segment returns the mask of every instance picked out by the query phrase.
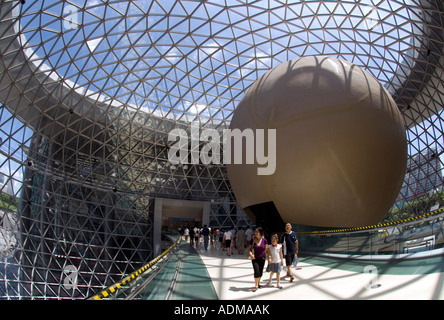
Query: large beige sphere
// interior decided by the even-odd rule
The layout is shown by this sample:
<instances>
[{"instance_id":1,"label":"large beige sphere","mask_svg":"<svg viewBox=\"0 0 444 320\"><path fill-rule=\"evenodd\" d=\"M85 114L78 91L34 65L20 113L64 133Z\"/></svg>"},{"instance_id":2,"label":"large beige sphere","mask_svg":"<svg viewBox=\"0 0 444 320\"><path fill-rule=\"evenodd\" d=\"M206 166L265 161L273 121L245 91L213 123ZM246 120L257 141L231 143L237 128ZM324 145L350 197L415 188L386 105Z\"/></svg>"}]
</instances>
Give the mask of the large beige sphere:
<instances>
[{"instance_id":1,"label":"large beige sphere","mask_svg":"<svg viewBox=\"0 0 444 320\"><path fill-rule=\"evenodd\" d=\"M354 64L328 56L308 56L286 62L270 70L253 84L239 104L233 116L230 129L276 129L276 169L273 175L258 175L257 168L263 166L255 164L227 164L228 175L237 200L247 212L254 212L259 204L273 203L283 221L303 225L331 227L355 227L375 224L381 221L393 204L400 190L405 172L407 159L407 146L404 123L396 104L384 87L370 74ZM270 214L270 219L276 218Z\"/></svg>"}]
</instances>

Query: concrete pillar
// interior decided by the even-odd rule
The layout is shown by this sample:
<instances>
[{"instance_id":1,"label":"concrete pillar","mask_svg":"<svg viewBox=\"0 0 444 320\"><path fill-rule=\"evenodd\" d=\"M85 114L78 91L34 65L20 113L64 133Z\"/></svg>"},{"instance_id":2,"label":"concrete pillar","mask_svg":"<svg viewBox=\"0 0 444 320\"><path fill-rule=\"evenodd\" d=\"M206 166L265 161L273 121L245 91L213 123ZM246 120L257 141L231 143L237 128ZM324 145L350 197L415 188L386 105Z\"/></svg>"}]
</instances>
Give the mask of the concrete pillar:
<instances>
[{"instance_id":1,"label":"concrete pillar","mask_svg":"<svg viewBox=\"0 0 444 320\"><path fill-rule=\"evenodd\" d=\"M211 207L210 209L211 203L209 202L204 202L202 216L202 226L206 224L208 226L209 226L210 218L210 213Z\"/></svg>"}]
</instances>

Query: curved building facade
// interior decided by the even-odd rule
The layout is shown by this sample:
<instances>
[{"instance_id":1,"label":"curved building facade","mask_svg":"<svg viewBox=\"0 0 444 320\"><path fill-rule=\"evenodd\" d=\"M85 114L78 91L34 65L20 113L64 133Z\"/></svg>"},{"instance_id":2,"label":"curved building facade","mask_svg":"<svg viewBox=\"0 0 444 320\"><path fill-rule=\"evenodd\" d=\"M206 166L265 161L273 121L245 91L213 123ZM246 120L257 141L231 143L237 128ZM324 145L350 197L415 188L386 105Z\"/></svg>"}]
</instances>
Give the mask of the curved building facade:
<instances>
[{"instance_id":1,"label":"curved building facade","mask_svg":"<svg viewBox=\"0 0 444 320\"><path fill-rule=\"evenodd\" d=\"M427 211L433 206L441 205L443 136L444 6L441 0L323 1L94 1L2 1L0 5L0 111L2 219L0 299L86 298L147 262L161 250L161 228L195 224L208 224L215 227L244 226L252 223L239 206L230 185L224 164L191 161L194 148L190 144L186 162L175 164L168 160L172 144L169 133L178 128L193 140L193 129L226 129L241 98L255 80L277 65L300 56L327 55L346 60L365 69L388 89L403 116L408 140L408 167L401 193L386 219L394 219ZM195 147L201 151L205 144L199 141Z\"/></svg>"}]
</instances>

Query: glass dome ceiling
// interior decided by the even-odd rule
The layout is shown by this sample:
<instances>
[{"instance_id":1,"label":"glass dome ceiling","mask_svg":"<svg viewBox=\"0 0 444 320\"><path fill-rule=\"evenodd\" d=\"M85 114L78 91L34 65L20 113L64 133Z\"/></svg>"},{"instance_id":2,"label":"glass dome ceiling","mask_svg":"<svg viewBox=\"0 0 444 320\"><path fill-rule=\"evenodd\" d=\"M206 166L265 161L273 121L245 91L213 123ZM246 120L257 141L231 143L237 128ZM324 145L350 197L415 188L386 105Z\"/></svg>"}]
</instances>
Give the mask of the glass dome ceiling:
<instances>
[{"instance_id":1,"label":"glass dome ceiling","mask_svg":"<svg viewBox=\"0 0 444 320\"><path fill-rule=\"evenodd\" d=\"M442 108L444 101L444 2L440 0L247 1L221 0L194 1L38 0L2 0L0 8L0 189L8 201L3 201L2 227L10 223L8 246L0 238L0 257L7 257L0 266L0 298L85 298L146 263L155 254L161 219L153 219L160 199L205 202L210 226L244 226L251 223L237 204L224 165L172 165L168 160L167 134L173 128L190 128L190 122L198 120L202 126L227 126L241 98L254 81L270 69L285 61L303 56L323 54L351 61L373 74L391 93L405 119L408 142L408 168L400 194L386 220L395 221L428 212L435 203L444 204L442 169L444 165L444 121ZM79 287L68 291L61 283L64 268L75 261L79 267Z\"/></svg>"},{"instance_id":2,"label":"glass dome ceiling","mask_svg":"<svg viewBox=\"0 0 444 320\"><path fill-rule=\"evenodd\" d=\"M162 117L186 122L198 120L203 124L228 125L233 113L245 90L265 72L283 62L305 55L329 55L350 61L364 68L372 74L393 93L408 77L419 46L423 28L420 8L415 1L382 0L304 1L257 1L225 0L195 1L46 1L28 0L20 7L20 39L27 58L53 79L74 90L83 97L113 105L124 105L129 108Z\"/></svg>"}]
</instances>

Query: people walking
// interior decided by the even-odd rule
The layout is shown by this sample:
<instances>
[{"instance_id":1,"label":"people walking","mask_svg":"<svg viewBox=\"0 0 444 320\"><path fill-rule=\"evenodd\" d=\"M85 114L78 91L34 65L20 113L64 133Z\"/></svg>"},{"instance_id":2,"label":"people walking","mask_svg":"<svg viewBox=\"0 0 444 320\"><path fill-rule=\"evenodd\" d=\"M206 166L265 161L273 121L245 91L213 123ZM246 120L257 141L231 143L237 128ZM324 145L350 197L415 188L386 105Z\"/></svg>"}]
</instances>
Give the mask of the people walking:
<instances>
[{"instance_id":1,"label":"people walking","mask_svg":"<svg viewBox=\"0 0 444 320\"><path fill-rule=\"evenodd\" d=\"M250 242L248 249L250 258L251 258L254 272L255 289L254 287L253 292L255 292L258 288L262 288L260 281L263 274L263 270L265 262L265 256L268 251L268 244L267 240L263 236L265 231L259 226L254 232L253 238Z\"/></svg>"},{"instance_id":2,"label":"people walking","mask_svg":"<svg viewBox=\"0 0 444 320\"><path fill-rule=\"evenodd\" d=\"M200 231L198 227L195 227L194 230L194 234L195 248L198 249L200 240Z\"/></svg>"},{"instance_id":3,"label":"people walking","mask_svg":"<svg viewBox=\"0 0 444 320\"><path fill-rule=\"evenodd\" d=\"M287 268L287 272L286 276L290 276L290 281L291 283L294 279L291 269L294 262L298 255L299 246L298 245L298 239L296 233L292 229L292 225L288 222L285 227L285 233L281 235L281 239L283 254L285 258Z\"/></svg>"},{"instance_id":4,"label":"people walking","mask_svg":"<svg viewBox=\"0 0 444 320\"><path fill-rule=\"evenodd\" d=\"M194 246L194 238L195 238L194 236L195 228L190 228L189 234L190 236L190 244L193 248Z\"/></svg>"},{"instance_id":5,"label":"people walking","mask_svg":"<svg viewBox=\"0 0 444 320\"><path fill-rule=\"evenodd\" d=\"M237 233L236 234L236 245L238 254L242 254L244 253L245 245L245 233L242 227L239 227L239 229Z\"/></svg>"},{"instance_id":6,"label":"people walking","mask_svg":"<svg viewBox=\"0 0 444 320\"><path fill-rule=\"evenodd\" d=\"M205 250L208 250L209 240L210 235L210 231L206 224L205 224L203 228L201 230L201 234L203 235L204 241L204 246Z\"/></svg>"},{"instance_id":7,"label":"people walking","mask_svg":"<svg viewBox=\"0 0 444 320\"><path fill-rule=\"evenodd\" d=\"M231 254L231 249L232 233L231 234L230 230L226 230L223 237L223 241L226 247L227 251L227 255L230 256Z\"/></svg>"},{"instance_id":8,"label":"people walking","mask_svg":"<svg viewBox=\"0 0 444 320\"><path fill-rule=\"evenodd\" d=\"M254 233L254 232L251 226L245 231L246 240L245 240L247 245L248 244L249 244L251 240Z\"/></svg>"},{"instance_id":9,"label":"people walking","mask_svg":"<svg viewBox=\"0 0 444 320\"><path fill-rule=\"evenodd\" d=\"M271 273L267 285L271 285L273 274L276 273L277 288L282 289L282 286L280 286L280 276L281 268L283 265L283 260L282 245L278 243L278 238L277 234L271 236L271 245L268 246L269 250L268 255L268 263L266 271Z\"/></svg>"}]
</instances>

